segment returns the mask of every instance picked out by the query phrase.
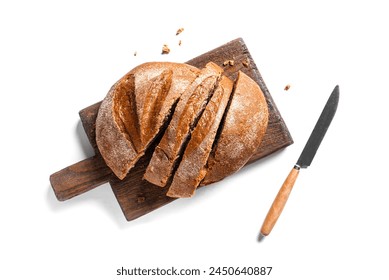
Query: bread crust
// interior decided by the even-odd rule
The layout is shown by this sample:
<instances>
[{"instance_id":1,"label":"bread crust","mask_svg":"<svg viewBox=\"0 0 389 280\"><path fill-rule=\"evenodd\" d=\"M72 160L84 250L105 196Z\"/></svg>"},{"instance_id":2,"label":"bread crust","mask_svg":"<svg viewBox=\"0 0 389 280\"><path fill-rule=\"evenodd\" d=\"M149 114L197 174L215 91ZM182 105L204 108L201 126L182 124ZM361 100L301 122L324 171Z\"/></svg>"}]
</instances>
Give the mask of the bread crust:
<instances>
[{"instance_id":1,"label":"bread crust","mask_svg":"<svg viewBox=\"0 0 389 280\"><path fill-rule=\"evenodd\" d=\"M223 71L220 67L210 61L201 71L194 81L190 84L182 95L175 110L171 121L166 129L162 138L155 150L144 175L144 179L160 187L165 187L172 174L177 161L183 152L183 148L198 118L204 109L208 100L212 93L215 86Z\"/></svg>"},{"instance_id":2,"label":"bread crust","mask_svg":"<svg viewBox=\"0 0 389 280\"><path fill-rule=\"evenodd\" d=\"M214 142L218 129L228 103L233 87L233 82L223 75L212 97L208 103L197 125L193 131L191 138L185 150L183 157L175 174L172 182L167 193L167 196L174 197L189 197L193 196L196 189L206 174L206 164Z\"/></svg>"},{"instance_id":3,"label":"bread crust","mask_svg":"<svg viewBox=\"0 0 389 280\"><path fill-rule=\"evenodd\" d=\"M96 141L100 152L106 163L119 179L124 179L128 172L144 154L146 150L168 118L172 108L188 85L194 80L199 72L197 68L186 64L167 62L148 62L138 66L125 75L116 83L112 87L101 104L96 121Z\"/></svg>"},{"instance_id":4,"label":"bread crust","mask_svg":"<svg viewBox=\"0 0 389 280\"><path fill-rule=\"evenodd\" d=\"M229 106L227 110L223 124L222 123L221 133L211 154L208 158L206 175L200 185L207 185L219 181L241 169L248 161L254 153L260 144L266 132L268 121L268 115L269 115L267 103L263 93L258 84L245 74L239 71Z\"/></svg>"}]
</instances>

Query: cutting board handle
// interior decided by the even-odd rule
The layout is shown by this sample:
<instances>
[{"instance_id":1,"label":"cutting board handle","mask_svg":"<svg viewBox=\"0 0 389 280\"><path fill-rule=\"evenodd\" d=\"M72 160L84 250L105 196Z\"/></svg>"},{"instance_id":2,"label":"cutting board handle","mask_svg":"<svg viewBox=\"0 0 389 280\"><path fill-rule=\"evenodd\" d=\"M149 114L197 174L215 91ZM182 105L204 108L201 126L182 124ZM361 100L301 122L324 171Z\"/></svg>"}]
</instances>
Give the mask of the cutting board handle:
<instances>
[{"instance_id":1,"label":"cutting board handle","mask_svg":"<svg viewBox=\"0 0 389 280\"><path fill-rule=\"evenodd\" d=\"M109 181L112 174L111 170L107 166L104 161L100 156L93 156L65 168L51 175L50 180L52 187L58 200L63 201L88 191Z\"/></svg>"}]
</instances>

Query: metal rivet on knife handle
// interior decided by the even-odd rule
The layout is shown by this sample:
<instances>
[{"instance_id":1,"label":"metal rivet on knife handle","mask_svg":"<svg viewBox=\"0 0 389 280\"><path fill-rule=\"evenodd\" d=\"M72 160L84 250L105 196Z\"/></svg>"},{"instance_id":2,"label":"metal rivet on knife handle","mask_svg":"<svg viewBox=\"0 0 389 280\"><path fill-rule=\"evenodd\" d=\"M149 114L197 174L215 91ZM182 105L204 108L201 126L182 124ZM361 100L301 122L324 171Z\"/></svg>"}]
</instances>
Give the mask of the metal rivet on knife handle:
<instances>
[{"instance_id":1,"label":"metal rivet on knife handle","mask_svg":"<svg viewBox=\"0 0 389 280\"><path fill-rule=\"evenodd\" d=\"M310 165L333 118L337 109L339 98L339 86L336 86L330 96L314 128L296 164L291 171L283 184L276 197L265 219L260 232L260 240L265 236L269 235L278 219L286 203L299 173L300 168L306 168Z\"/></svg>"}]
</instances>

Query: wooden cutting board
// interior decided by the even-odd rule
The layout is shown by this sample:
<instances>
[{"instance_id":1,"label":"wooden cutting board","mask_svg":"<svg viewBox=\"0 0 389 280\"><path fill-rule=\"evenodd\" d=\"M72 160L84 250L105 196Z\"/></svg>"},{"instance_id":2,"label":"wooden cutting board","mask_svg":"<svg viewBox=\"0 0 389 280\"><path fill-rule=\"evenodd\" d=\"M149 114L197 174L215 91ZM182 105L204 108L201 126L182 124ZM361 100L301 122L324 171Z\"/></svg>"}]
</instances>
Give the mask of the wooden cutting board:
<instances>
[{"instance_id":1,"label":"wooden cutting board","mask_svg":"<svg viewBox=\"0 0 389 280\"><path fill-rule=\"evenodd\" d=\"M165 196L168 188L157 187L141 179L152 153L142 158L130 172L124 180L119 180L106 165L97 148L95 137L95 122L101 101L80 111L79 115L89 141L95 151L95 156L89 158L74 164L55 173L50 176L50 182L58 200L63 201L88 191L102 184L109 182L125 216L128 221L135 219L152 211L176 199ZM267 131L261 144L248 164L260 159L293 143L291 136L261 76L242 38L239 38L186 62L201 69L207 62L212 61L225 69L225 75L234 80L239 70L251 77L259 84L267 100L269 111L269 121Z\"/></svg>"}]
</instances>

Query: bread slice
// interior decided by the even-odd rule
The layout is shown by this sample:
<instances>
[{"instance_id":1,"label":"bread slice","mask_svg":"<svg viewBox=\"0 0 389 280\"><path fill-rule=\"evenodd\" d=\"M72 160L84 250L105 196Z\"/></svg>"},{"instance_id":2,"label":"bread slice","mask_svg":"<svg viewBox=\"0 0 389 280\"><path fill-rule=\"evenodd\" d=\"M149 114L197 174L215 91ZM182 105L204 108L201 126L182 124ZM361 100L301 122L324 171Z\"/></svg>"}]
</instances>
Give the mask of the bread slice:
<instances>
[{"instance_id":1,"label":"bread slice","mask_svg":"<svg viewBox=\"0 0 389 280\"><path fill-rule=\"evenodd\" d=\"M220 135L215 143L213 150L208 159L206 174L200 185L206 185L220 180L234 173L243 167L248 161L254 153L260 144L267 128L268 118L268 109L266 100L260 88L256 82L242 72L239 72L229 106L226 113L224 121L220 130Z\"/></svg>"},{"instance_id":2,"label":"bread slice","mask_svg":"<svg viewBox=\"0 0 389 280\"><path fill-rule=\"evenodd\" d=\"M150 62L138 66L129 72L112 87L103 101L100 107L96 121L96 141L100 152L106 163L119 179L123 179L129 171L143 154L168 120L174 106L181 95L197 76L201 70L186 64L166 62Z\"/></svg>"},{"instance_id":3,"label":"bread slice","mask_svg":"<svg viewBox=\"0 0 389 280\"><path fill-rule=\"evenodd\" d=\"M192 197L197 187L206 174L206 164L214 142L218 129L228 103L233 87L233 82L223 75L212 97L208 103L192 134L184 153L178 168L174 175L172 182L167 193L167 196L174 197Z\"/></svg>"},{"instance_id":4,"label":"bread slice","mask_svg":"<svg viewBox=\"0 0 389 280\"><path fill-rule=\"evenodd\" d=\"M164 187L168 181L175 167L177 161L181 155L186 144L189 136L198 119L201 115L223 71L223 69L210 61L197 77L183 93L176 107L169 125L166 129L160 142L155 149L151 159L144 175L144 179L160 187Z\"/></svg>"}]
</instances>

